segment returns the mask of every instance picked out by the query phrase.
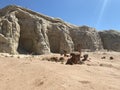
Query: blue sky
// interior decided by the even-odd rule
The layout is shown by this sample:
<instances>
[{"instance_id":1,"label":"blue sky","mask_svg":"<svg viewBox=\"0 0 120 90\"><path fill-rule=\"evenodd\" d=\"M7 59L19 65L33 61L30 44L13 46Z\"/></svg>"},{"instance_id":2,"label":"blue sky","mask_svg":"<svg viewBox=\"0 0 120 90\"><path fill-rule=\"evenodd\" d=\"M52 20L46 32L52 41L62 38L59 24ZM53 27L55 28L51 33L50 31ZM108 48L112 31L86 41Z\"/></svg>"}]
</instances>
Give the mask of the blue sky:
<instances>
[{"instance_id":1,"label":"blue sky","mask_svg":"<svg viewBox=\"0 0 120 90\"><path fill-rule=\"evenodd\" d=\"M94 27L98 30L107 30L112 29L119 30L120 32L120 0L0 0L0 8L2 8L6 6L6 5L13 4L21 6L38 12L49 16L56 17L63 19L63 20L72 24L79 25L79 26L86 25L91 26L89 27Z\"/></svg>"}]
</instances>

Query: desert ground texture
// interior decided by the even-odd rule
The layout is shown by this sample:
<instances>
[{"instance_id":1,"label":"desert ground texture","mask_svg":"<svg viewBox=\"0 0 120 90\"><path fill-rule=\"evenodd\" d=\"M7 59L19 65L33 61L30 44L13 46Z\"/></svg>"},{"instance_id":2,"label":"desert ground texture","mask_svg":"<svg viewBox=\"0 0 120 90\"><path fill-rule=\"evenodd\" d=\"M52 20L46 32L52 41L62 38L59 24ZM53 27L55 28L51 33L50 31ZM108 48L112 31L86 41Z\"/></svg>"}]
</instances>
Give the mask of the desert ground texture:
<instances>
[{"instance_id":1,"label":"desert ground texture","mask_svg":"<svg viewBox=\"0 0 120 90\"><path fill-rule=\"evenodd\" d=\"M83 54L87 53L89 55L88 62L87 60L84 64L78 65L80 64L72 65L65 65L66 60L70 57L65 57L65 60L64 62L65 63L48 61L47 58L54 57L62 57L58 54L40 55L39 56L29 55L11 55L3 53L0 53L0 90L120 90L120 53L118 52L85 52L81 54ZM113 59L110 59L110 57L113 57ZM101 58L104 57L103 59Z\"/></svg>"}]
</instances>

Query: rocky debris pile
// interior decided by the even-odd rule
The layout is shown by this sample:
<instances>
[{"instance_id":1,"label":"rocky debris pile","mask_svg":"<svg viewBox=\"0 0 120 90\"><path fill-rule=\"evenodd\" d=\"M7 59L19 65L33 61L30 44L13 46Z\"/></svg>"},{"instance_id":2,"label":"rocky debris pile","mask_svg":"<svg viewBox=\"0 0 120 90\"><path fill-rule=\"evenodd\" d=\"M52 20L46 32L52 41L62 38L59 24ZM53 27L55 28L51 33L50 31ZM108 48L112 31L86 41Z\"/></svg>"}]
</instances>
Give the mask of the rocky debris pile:
<instances>
[{"instance_id":1,"label":"rocky debris pile","mask_svg":"<svg viewBox=\"0 0 120 90\"><path fill-rule=\"evenodd\" d=\"M61 64L72 65L77 64L81 65L82 64L86 64L84 63L88 61L89 63L90 61L88 58L89 55L87 54L83 54L83 56L81 56L80 52L74 52L70 53L70 55L66 57L67 56L60 56L62 55L58 56L60 55L56 56L52 55L54 56L44 57L40 60L47 61L56 62L56 63L60 62Z\"/></svg>"},{"instance_id":2,"label":"rocky debris pile","mask_svg":"<svg viewBox=\"0 0 120 90\"><path fill-rule=\"evenodd\" d=\"M73 52L70 54L70 58L68 58L67 62L65 63L70 65L77 64L82 64L86 61L88 60L88 54L84 54L83 57L84 58L80 58L82 57L80 52Z\"/></svg>"},{"instance_id":3,"label":"rocky debris pile","mask_svg":"<svg viewBox=\"0 0 120 90\"><path fill-rule=\"evenodd\" d=\"M115 58L112 56L110 56L109 59L112 60ZM104 56L102 56L101 59L106 59L106 57Z\"/></svg>"},{"instance_id":4,"label":"rocky debris pile","mask_svg":"<svg viewBox=\"0 0 120 90\"><path fill-rule=\"evenodd\" d=\"M2 9L0 9L0 52L3 52L13 54L40 54L55 53L59 53L63 50L64 50L68 53L75 51L77 51L77 46L80 45L82 49L89 49L90 51L94 51L104 49L112 50L116 51L120 51L120 32L115 31L97 32L98 31L94 28L93 28L86 26L81 26L81 27L69 24L65 22L60 19L49 17L35 12L21 7L17 6L10 5Z\"/></svg>"},{"instance_id":5,"label":"rocky debris pile","mask_svg":"<svg viewBox=\"0 0 120 90\"><path fill-rule=\"evenodd\" d=\"M81 56L79 52L73 52L69 55L72 57L68 59L66 63L66 64L70 64L71 65L80 63L80 58Z\"/></svg>"},{"instance_id":6,"label":"rocky debris pile","mask_svg":"<svg viewBox=\"0 0 120 90\"><path fill-rule=\"evenodd\" d=\"M45 60L53 62L57 62L55 63L60 62L62 64L64 64L66 62L66 58L64 57L52 56L53 57L49 57L45 58L47 57L42 58L43 62Z\"/></svg>"}]
</instances>

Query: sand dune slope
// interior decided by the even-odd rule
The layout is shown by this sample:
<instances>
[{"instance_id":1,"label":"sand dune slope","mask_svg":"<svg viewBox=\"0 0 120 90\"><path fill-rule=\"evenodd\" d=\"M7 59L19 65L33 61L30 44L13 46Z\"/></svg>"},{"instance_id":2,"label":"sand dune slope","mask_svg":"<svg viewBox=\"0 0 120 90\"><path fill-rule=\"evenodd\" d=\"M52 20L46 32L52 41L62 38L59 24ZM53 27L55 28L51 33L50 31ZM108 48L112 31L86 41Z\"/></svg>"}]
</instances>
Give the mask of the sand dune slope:
<instances>
[{"instance_id":1,"label":"sand dune slope","mask_svg":"<svg viewBox=\"0 0 120 90\"><path fill-rule=\"evenodd\" d=\"M20 57L10 56L0 55L0 90L120 90L120 53L116 53L112 52L114 53L89 53L89 58L91 58L91 60L86 62L82 65L66 65L59 63L46 61L42 61L42 58L51 56L53 55L47 55L32 57L28 57L18 56ZM115 58L113 60L109 60L109 57L112 56ZM102 55L106 57L106 59L101 59ZM58 56L59 58L59 55L55 55Z\"/></svg>"}]
</instances>

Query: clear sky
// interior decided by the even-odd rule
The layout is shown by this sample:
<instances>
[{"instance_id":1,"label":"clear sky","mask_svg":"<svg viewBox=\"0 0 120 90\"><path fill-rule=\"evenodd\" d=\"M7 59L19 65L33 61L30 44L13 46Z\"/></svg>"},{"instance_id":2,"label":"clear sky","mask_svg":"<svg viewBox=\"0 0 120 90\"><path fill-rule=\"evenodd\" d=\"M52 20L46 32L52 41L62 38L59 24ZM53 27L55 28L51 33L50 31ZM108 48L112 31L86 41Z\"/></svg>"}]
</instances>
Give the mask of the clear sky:
<instances>
[{"instance_id":1,"label":"clear sky","mask_svg":"<svg viewBox=\"0 0 120 90\"><path fill-rule=\"evenodd\" d=\"M89 27L94 27L98 30L107 30L112 29L119 30L120 32L120 0L0 0L0 8L2 8L6 6L7 5L13 4L21 6L38 12L49 16L56 17L63 19L63 20L72 24L79 25L79 26L86 25L91 26Z\"/></svg>"}]
</instances>

